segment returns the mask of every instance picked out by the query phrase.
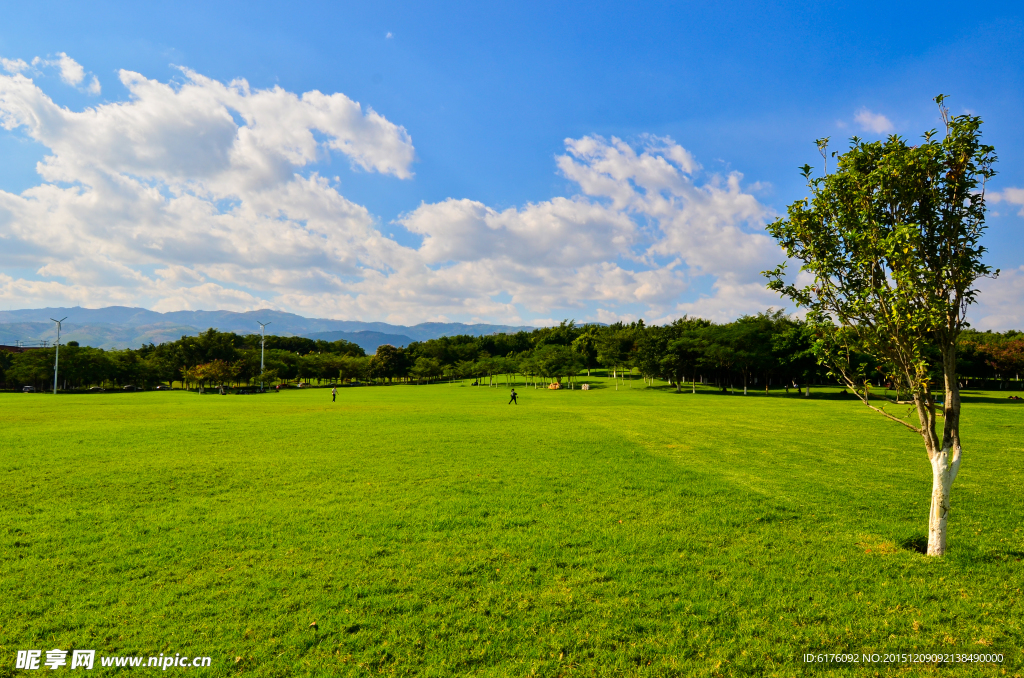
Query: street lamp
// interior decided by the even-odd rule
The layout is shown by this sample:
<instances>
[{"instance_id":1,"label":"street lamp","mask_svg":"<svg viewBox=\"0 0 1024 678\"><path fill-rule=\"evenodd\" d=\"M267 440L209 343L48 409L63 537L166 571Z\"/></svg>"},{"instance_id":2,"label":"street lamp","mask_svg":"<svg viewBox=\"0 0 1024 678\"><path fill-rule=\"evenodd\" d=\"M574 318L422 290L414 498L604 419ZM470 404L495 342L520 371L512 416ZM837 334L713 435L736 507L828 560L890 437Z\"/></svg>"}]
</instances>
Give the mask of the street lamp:
<instances>
[{"instance_id":1,"label":"street lamp","mask_svg":"<svg viewBox=\"0 0 1024 678\"><path fill-rule=\"evenodd\" d=\"M61 325L66 318L66 317L59 320L49 318L56 323L57 329L57 340L55 344L56 349L55 356L54 380L53 392L55 396L57 392L58 376L59 350L60 341Z\"/></svg>"},{"instance_id":2,"label":"street lamp","mask_svg":"<svg viewBox=\"0 0 1024 678\"><path fill-rule=\"evenodd\" d=\"M257 321L261 328L261 377L264 371L264 357L265 335L265 327L273 323L269 322L265 323ZM261 378L261 390L262 391L264 386Z\"/></svg>"}]
</instances>

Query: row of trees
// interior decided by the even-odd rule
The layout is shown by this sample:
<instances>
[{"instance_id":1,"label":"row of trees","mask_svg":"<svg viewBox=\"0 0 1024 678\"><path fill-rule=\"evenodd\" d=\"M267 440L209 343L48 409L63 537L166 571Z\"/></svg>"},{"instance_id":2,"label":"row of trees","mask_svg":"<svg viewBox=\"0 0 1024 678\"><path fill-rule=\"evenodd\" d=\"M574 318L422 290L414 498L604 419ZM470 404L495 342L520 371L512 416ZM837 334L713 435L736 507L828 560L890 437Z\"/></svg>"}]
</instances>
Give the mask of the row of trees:
<instances>
[{"instance_id":1,"label":"row of trees","mask_svg":"<svg viewBox=\"0 0 1024 678\"><path fill-rule=\"evenodd\" d=\"M262 354L264 368L261 372L261 339L259 335L239 335L210 329L199 335L157 345L149 344L137 349L111 351L79 346L73 341L60 349L59 387L70 389L94 386L121 386L130 384L144 387L178 380L192 387L213 384L249 384L265 382L320 379L332 375L336 378L350 378L360 370L341 371L352 362L370 362L362 348L347 341L326 342L297 337L267 336ZM8 388L19 388L24 385L45 386L53 381L54 349L37 349L15 354L0 352L0 382Z\"/></svg>"},{"instance_id":2,"label":"row of trees","mask_svg":"<svg viewBox=\"0 0 1024 678\"><path fill-rule=\"evenodd\" d=\"M817 361L812 348L815 336L810 326L775 310L720 324L697 318L683 318L664 326L647 326L642 321L607 326L581 325L568 321L554 327L513 334L441 337L400 348L382 344L371 357L353 343L316 341L299 337L267 336L261 369L260 336L207 331L197 336L134 350L107 351L70 344L61 348L59 377L61 389L181 382L189 388L222 385L250 385L300 381L326 383L358 381L429 383L433 381L472 379L488 383L508 383L514 374L538 384L542 380L561 381L605 367L619 386L630 386L633 378L668 381L680 390L687 384L705 383L749 392L750 388L793 387L833 381ZM1024 333L967 332L961 336L958 364L962 381L998 387L1017 382L1024 369ZM39 349L17 354L0 353L0 381L9 389L31 384L41 388L53 382L53 349ZM863 380L875 385L888 385L890 380L867 355L857 356Z\"/></svg>"}]
</instances>

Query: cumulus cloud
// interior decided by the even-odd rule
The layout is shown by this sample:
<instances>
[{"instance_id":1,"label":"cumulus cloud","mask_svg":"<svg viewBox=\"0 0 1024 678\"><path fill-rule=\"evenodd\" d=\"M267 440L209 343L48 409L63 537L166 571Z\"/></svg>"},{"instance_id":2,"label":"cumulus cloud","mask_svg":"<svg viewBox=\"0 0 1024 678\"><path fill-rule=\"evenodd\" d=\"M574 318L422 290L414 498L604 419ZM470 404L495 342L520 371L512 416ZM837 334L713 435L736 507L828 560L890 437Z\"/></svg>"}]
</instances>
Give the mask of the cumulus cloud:
<instances>
[{"instance_id":1,"label":"cumulus cloud","mask_svg":"<svg viewBox=\"0 0 1024 678\"><path fill-rule=\"evenodd\" d=\"M885 116L881 114L872 112L866 108L861 108L854 116L855 122L864 130L879 134L891 133L895 128L891 121Z\"/></svg>"},{"instance_id":2,"label":"cumulus cloud","mask_svg":"<svg viewBox=\"0 0 1024 678\"><path fill-rule=\"evenodd\" d=\"M1021 302L1024 297L1024 265L1017 268L1002 271L997 278L985 278L978 281L977 287L979 291L978 303L968 309L968 320L978 329L990 329L1001 331L1012 329L1020 330L1024 328L1024 306Z\"/></svg>"},{"instance_id":3,"label":"cumulus cloud","mask_svg":"<svg viewBox=\"0 0 1024 678\"><path fill-rule=\"evenodd\" d=\"M240 293L235 288L273 289L275 284L344 293L345 277L366 265L391 266L398 245L381 237L368 210L345 199L315 172L304 175L298 171L334 152L346 156L358 169L410 178L414 151L406 130L342 95L251 89L244 80L224 84L185 70L185 82L175 87L123 70L119 76L131 94L129 101L76 111L58 106L29 78L20 74L0 77L0 126L19 131L48 147L50 153L37 167L44 182L18 195L0 191L0 258L6 267L32 267L40 277L64 280L54 284L7 280L1 294L31 300L50 293L78 302L83 287L95 290L91 304L117 301L199 308L207 300L222 299L233 308L265 305L276 294ZM141 272L157 265L174 276ZM185 270L198 277L194 284L182 282Z\"/></svg>"},{"instance_id":4,"label":"cumulus cloud","mask_svg":"<svg viewBox=\"0 0 1024 678\"><path fill-rule=\"evenodd\" d=\"M9 73L14 74L23 72L28 70L31 68L29 64L23 60L19 59L12 60L0 57L0 68Z\"/></svg>"},{"instance_id":5,"label":"cumulus cloud","mask_svg":"<svg viewBox=\"0 0 1024 678\"><path fill-rule=\"evenodd\" d=\"M85 77L85 70L83 66L65 53L62 52L57 54L57 58L45 63L56 67L59 71L61 79L66 83L73 86L79 85Z\"/></svg>"},{"instance_id":6,"label":"cumulus cloud","mask_svg":"<svg viewBox=\"0 0 1024 678\"><path fill-rule=\"evenodd\" d=\"M1005 202L1011 205L1022 206L1018 213L1019 216L1024 216L1024 188L1016 188L1010 187L1001 191L990 191L986 193L986 200L993 203Z\"/></svg>"},{"instance_id":7,"label":"cumulus cloud","mask_svg":"<svg viewBox=\"0 0 1024 678\"><path fill-rule=\"evenodd\" d=\"M741 174L709 175L686 149L667 137L641 136L633 143L596 136L567 139L556 169L579 187L576 194L501 210L464 197L423 204L395 221L423 239L418 247L406 247L381 233L379 219L346 197L316 170L331 154L347 157L354 170L411 179L415 152L407 130L343 95L253 88L244 80L223 83L184 68L179 83L160 82L128 70L118 73L129 99L76 111L56 105L17 63L0 80L0 127L27 135L50 150L37 167L42 182L18 195L0 191L0 266L34 274L0 276L0 298L9 305L30 306L64 303L142 305L159 310L276 307L307 315L412 322L447 319L534 322L560 314L606 318L660 317L689 312L717 317L761 310L777 300L765 291L758 272L779 260L781 252L762 232L770 211L744 188ZM66 79L85 84L87 74L68 67Z\"/></svg>"},{"instance_id":8,"label":"cumulus cloud","mask_svg":"<svg viewBox=\"0 0 1024 678\"><path fill-rule=\"evenodd\" d=\"M100 94L102 89L98 78L93 74L87 85L83 85L87 78L87 71L82 65L64 52L59 52L52 58L34 57L30 63L20 59L9 60L4 58L0 58L0 68L11 74L26 74L41 75L45 67L55 69L58 75L63 82L78 89L83 92L95 96Z\"/></svg>"},{"instance_id":9,"label":"cumulus cloud","mask_svg":"<svg viewBox=\"0 0 1024 678\"><path fill-rule=\"evenodd\" d=\"M763 287L758 273L781 257L779 250L760 230L769 211L741 187L741 175L711 176L699 184L693 176L702 169L690 153L669 138L642 135L635 146L613 137L590 136L566 140L566 153L555 160L562 174L579 185L581 193L570 198L558 198L500 212L471 200L452 200L424 205L399 220L410 231L425 236L418 253L426 264L443 265L439 273L477 279L485 294L510 293L513 303L540 314L552 308L583 308L587 302L599 304L598 317L635 317L636 311L613 307L637 306L650 316L687 312L677 301L695 276L728 277L738 283ZM721 286L703 300L708 307L726 303L747 313L766 307L750 296L738 296L734 287Z\"/></svg>"}]
</instances>

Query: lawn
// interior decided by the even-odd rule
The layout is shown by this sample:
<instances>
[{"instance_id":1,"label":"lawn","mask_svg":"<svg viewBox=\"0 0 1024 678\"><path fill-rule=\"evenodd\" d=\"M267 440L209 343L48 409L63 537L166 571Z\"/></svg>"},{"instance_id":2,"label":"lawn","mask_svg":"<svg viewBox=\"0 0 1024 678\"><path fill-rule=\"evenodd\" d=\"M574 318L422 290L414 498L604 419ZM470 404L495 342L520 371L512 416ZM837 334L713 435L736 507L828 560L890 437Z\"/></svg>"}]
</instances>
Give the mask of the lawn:
<instances>
[{"instance_id":1,"label":"lawn","mask_svg":"<svg viewBox=\"0 0 1024 678\"><path fill-rule=\"evenodd\" d=\"M342 388L334 404L327 388L227 397L175 391L84 395L0 394L0 560L0 676L32 675L14 668L17 650L95 649L99 655L212 656L211 668L169 668L169 674L208 675L585 676L1022 675L1024 479L1024 405L981 393L967 393L964 411L965 460L953 489L948 556L933 560L918 553L926 533L931 474L920 439L853 401L820 392L813 397L673 393L669 388L615 388L597 377L594 390L552 391L521 387L520 405L507 405L507 389L448 385ZM804 653L1003 653L1002 665L944 664L805 665Z\"/></svg>"}]
</instances>

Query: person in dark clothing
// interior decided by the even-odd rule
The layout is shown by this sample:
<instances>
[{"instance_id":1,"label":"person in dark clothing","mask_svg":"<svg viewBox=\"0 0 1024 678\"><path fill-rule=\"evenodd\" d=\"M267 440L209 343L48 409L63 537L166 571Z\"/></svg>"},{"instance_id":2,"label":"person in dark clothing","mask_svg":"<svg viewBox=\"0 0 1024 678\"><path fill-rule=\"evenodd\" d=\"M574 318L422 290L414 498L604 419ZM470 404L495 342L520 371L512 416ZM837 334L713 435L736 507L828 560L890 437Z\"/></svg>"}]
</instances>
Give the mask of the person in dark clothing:
<instances>
[{"instance_id":1,"label":"person in dark clothing","mask_svg":"<svg viewBox=\"0 0 1024 678\"><path fill-rule=\"evenodd\" d=\"M513 388L511 392L511 398L508 404L518 404L517 401L517 394Z\"/></svg>"},{"instance_id":2,"label":"person in dark clothing","mask_svg":"<svg viewBox=\"0 0 1024 678\"><path fill-rule=\"evenodd\" d=\"M336 401L337 389L335 386L332 390L332 402L334 402Z\"/></svg>"}]
</instances>

